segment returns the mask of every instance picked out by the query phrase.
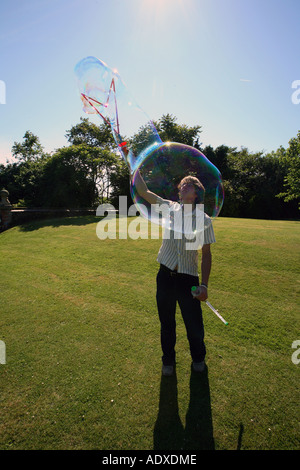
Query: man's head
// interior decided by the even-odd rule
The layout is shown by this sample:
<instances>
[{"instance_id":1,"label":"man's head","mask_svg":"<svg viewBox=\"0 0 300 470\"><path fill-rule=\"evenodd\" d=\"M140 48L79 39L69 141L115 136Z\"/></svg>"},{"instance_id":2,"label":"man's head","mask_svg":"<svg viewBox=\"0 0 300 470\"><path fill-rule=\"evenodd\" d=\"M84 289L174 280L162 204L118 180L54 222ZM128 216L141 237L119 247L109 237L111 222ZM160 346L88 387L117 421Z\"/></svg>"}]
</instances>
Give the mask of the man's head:
<instances>
[{"instance_id":1,"label":"man's head","mask_svg":"<svg viewBox=\"0 0 300 470\"><path fill-rule=\"evenodd\" d=\"M204 203L204 196L205 190L202 184L199 179L193 176L187 176L181 180L178 186L179 194L180 201L184 204L199 204Z\"/></svg>"}]
</instances>

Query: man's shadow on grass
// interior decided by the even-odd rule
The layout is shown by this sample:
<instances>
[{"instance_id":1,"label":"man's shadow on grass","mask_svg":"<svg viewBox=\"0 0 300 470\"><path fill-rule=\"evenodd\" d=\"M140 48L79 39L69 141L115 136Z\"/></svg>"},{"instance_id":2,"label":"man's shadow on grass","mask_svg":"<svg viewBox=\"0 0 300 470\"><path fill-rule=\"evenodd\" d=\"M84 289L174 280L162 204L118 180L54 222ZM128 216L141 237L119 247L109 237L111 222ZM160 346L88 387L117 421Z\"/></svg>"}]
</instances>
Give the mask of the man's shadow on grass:
<instances>
[{"instance_id":1,"label":"man's shadow on grass","mask_svg":"<svg viewBox=\"0 0 300 470\"><path fill-rule=\"evenodd\" d=\"M191 369L190 384L190 396L189 407L186 416L186 422L185 429L180 419L178 411L177 388L177 382L176 371L172 377L161 377L159 408L158 416L154 428L154 450L215 450L214 444L212 418L209 383L208 378L208 370L206 366L205 372L197 373Z\"/></svg>"}]
</instances>

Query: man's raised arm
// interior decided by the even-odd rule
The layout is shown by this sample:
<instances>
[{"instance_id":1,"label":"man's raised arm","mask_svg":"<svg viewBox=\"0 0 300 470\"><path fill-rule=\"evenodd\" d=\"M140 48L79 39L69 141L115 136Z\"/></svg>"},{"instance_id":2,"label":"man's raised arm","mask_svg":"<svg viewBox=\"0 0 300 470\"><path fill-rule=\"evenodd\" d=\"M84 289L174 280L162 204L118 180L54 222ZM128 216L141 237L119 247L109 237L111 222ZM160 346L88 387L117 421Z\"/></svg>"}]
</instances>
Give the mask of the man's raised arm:
<instances>
[{"instance_id":1,"label":"man's raised arm","mask_svg":"<svg viewBox=\"0 0 300 470\"><path fill-rule=\"evenodd\" d=\"M137 170L135 178L135 187L140 196L142 197L151 204L156 204L158 196L154 193L150 191L149 190L139 171L140 170Z\"/></svg>"}]
</instances>

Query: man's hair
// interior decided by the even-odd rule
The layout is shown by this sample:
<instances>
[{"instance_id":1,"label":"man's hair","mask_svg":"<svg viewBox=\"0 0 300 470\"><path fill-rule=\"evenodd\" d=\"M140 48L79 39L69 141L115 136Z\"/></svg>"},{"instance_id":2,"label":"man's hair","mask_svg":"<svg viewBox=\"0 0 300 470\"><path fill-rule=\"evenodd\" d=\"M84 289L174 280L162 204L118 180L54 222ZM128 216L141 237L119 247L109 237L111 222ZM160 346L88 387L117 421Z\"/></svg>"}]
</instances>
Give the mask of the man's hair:
<instances>
[{"instance_id":1,"label":"man's hair","mask_svg":"<svg viewBox=\"0 0 300 470\"><path fill-rule=\"evenodd\" d=\"M194 187L197 195L197 197L195 201L196 204L204 203L204 199L205 189L199 179L194 176L185 176L180 182L177 187L180 192L185 186L190 186Z\"/></svg>"}]
</instances>

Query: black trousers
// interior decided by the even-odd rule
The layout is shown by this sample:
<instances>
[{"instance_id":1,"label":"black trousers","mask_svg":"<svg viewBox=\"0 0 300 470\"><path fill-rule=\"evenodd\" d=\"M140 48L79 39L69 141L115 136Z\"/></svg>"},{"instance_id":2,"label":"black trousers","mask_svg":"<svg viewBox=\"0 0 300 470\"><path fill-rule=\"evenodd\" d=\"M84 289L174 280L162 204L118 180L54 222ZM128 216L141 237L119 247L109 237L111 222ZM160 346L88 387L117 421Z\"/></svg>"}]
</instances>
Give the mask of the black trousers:
<instances>
[{"instance_id":1,"label":"black trousers","mask_svg":"<svg viewBox=\"0 0 300 470\"><path fill-rule=\"evenodd\" d=\"M175 315L177 302L178 302L186 329L188 338L191 356L194 362L203 362L206 352L204 341L204 330L201 306L199 299L194 299L191 293L191 286L199 286L199 277L184 274L180 274L162 265L157 275L157 292L156 297L159 317L161 325L161 345L163 354L162 359L164 365L174 365L176 357L175 349L176 339L176 324Z\"/></svg>"}]
</instances>

